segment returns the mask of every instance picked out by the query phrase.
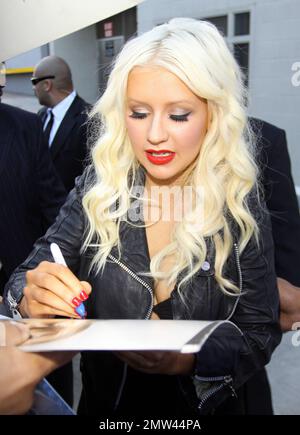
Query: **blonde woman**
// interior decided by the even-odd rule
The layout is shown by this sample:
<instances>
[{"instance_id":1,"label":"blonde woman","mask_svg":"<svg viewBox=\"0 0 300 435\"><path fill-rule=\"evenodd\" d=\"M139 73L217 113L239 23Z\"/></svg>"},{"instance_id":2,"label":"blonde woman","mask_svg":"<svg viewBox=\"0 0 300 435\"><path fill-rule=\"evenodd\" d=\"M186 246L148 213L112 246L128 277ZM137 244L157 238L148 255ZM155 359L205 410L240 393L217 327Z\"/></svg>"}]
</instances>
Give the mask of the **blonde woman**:
<instances>
[{"instance_id":1,"label":"blonde woman","mask_svg":"<svg viewBox=\"0 0 300 435\"><path fill-rule=\"evenodd\" d=\"M194 416L217 412L219 404L231 398L256 371L268 362L281 337L278 321L278 293L273 261L273 247L268 216L262 202L258 200L257 171L252 155L253 139L247 124L244 104L245 96L241 73L224 40L215 27L207 22L183 18L173 20L129 41L118 56L113 66L106 90L94 108L94 115L101 118L101 132L92 152L92 164L77 182L55 223L37 244L28 259L14 273L7 287L6 299L12 308L18 307L23 316L38 317L58 315L78 317L74 310L81 300L86 300L87 317L105 319L185 319L206 320L229 319L237 325L242 334L237 339L225 333L210 338L200 353L187 355L167 352L82 353L83 392L79 411L85 414L141 416ZM59 243L69 268L53 264L49 246L52 242ZM243 397L239 394L237 401L243 410Z\"/></svg>"}]
</instances>

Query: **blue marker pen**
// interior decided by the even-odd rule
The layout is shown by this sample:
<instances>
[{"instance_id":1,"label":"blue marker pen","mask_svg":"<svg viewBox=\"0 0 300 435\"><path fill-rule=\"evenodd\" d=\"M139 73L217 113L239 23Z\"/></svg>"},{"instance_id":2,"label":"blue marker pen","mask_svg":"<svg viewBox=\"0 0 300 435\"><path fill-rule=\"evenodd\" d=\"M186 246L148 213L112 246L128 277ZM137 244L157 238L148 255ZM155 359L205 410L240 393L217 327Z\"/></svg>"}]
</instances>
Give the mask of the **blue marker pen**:
<instances>
[{"instance_id":1,"label":"blue marker pen","mask_svg":"<svg viewBox=\"0 0 300 435\"><path fill-rule=\"evenodd\" d=\"M61 251L59 247L56 243L51 243L50 248L52 255L54 259L55 263L63 265L67 267L67 265ZM82 318L85 318L86 314L86 312L85 307L83 303L80 299L75 297L73 300L74 300L74 305L77 301L76 305L77 305L75 309L76 313ZM80 298L83 300L87 299L87 295L83 290L80 294Z\"/></svg>"}]
</instances>

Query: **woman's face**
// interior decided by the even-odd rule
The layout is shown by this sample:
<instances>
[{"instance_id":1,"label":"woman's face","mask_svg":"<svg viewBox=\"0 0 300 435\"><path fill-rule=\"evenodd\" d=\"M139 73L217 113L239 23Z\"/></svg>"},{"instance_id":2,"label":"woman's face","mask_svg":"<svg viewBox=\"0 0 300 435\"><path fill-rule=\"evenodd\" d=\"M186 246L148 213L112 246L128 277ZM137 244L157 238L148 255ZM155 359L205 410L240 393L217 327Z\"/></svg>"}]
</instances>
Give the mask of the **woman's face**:
<instances>
[{"instance_id":1,"label":"woman's face","mask_svg":"<svg viewBox=\"0 0 300 435\"><path fill-rule=\"evenodd\" d=\"M201 146L207 130L207 104L205 100L197 96L175 75L161 67L135 67L130 73L128 79L126 110L126 124L129 138L137 159L146 170L148 180L153 184L180 184L180 180L193 164L199 154Z\"/></svg>"}]
</instances>

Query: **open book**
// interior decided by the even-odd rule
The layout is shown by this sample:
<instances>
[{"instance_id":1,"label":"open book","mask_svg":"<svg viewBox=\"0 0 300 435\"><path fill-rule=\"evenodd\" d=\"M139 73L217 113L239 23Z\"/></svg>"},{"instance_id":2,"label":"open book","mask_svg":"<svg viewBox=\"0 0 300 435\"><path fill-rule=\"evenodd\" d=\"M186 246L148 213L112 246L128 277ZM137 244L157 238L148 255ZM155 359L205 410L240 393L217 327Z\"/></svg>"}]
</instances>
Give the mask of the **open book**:
<instances>
[{"instance_id":1,"label":"open book","mask_svg":"<svg viewBox=\"0 0 300 435\"><path fill-rule=\"evenodd\" d=\"M211 334L218 335L230 335L234 336L242 334L239 328L228 320L220 321L163 320L86 320L64 319L23 319L18 321L28 324L31 332L31 337L19 346L21 350L35 352L69 350L137 350L154 350L177 351L184 353L193 353L198 352Z\"/></svg>"}]
</instances>

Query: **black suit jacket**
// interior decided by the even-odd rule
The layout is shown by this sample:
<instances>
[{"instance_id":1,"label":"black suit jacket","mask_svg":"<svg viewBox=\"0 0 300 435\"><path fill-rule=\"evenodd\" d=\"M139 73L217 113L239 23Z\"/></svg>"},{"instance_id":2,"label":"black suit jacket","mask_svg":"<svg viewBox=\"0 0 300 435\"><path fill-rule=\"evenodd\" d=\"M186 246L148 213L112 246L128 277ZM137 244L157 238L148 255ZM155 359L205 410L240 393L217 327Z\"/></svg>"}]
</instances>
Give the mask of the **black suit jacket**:
<instances>
[{"instance_id":1,"label":"black suit jacket","mask_svg":"<svg viewBox=\"0 0 300 435\"><path fill-rule=\"evenodd\" d=\"M87 122L88 116L87 114L91 107L90 105L77 95L64 117L55 136L50 148L50 152L56 169L67 191L70 191L74 186L75 178L82 173L87 155ZM43 108L38 113L44 123L47 109Z\"/></svg>"},{"instance_id":2,"label":"black suit jacket","mask_svg":"<svg viewBox=\"0 0 300 435\"><path fill-rule=\"evenodd\" d=\"M291 165L289 156L285 131L267 122L253 118L250 120L254 132L259 136L258 145L258 162L261 169L262 184L267 205L271 215L272 230L275 247L275 265L277 276L285 279L297 286L300 286L300 224L299 207L297 197L291 172Z\"/></svg>"},{"instance_id":3,"label":"black suit jacket","mask_svg":"<svg viewBox=\"0 0 300 435\"><path fill-rule=\"evenodd\" d=\"M58 212L66 197L66 192L54 168L43 134L41 122L37 115L5 104L0 103L0 197L1 201L0 212L0 260L3 266L1 272L3 285L4 273L7 279L11 273L18 265L24 261L32 249L36 239L43 235L49 225L53 223Z\"/></svg>"}]
</instances>

